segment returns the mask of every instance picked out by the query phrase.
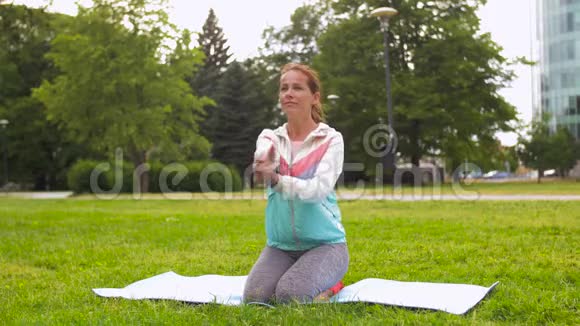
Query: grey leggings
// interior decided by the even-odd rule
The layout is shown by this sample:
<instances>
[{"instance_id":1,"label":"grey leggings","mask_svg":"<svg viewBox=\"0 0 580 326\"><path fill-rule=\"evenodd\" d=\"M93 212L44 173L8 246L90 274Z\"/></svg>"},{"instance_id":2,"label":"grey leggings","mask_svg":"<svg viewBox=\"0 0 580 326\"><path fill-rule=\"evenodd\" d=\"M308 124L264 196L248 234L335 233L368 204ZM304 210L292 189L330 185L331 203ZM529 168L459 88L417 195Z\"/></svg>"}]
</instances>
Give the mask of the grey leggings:
<instances>
[{"instance_id":1,"label":"grey leggings","mask_svg":"<svg viewBox=\"0 0 580 326\"><path fill-rule=\"evenodd\" d=\"M244 302L259 302L266 303L270 302L285 303L295 300L302 302L311 302L317 295L335 285L347 272L349 260L348 250L345 243L338 244L327 244L305 251L287 251L265 246L258 260L253 267L247 279L244 290Z\"/></svg>"}]
</instances>

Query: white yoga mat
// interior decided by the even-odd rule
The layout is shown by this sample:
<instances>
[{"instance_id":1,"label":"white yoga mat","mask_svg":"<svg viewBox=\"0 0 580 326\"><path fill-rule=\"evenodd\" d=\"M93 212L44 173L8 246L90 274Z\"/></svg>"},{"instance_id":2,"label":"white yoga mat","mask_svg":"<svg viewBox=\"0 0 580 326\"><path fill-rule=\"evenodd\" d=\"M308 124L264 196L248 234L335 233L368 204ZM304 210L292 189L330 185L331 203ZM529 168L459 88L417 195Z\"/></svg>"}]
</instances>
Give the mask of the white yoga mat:
<instances>
[{"instance_id":1,"label":"white yoga mat","mask_svg":"<svg viewBox=\"0 0 580 326\"><path fill-rule=\"evenodd\" d=\"M473 285L412 282L403 282L372 278L362 280L346 287L333 297L331 303L364 302L414 308L432 309L460 315L466 313L487 295L499 282L487 287ZM171 271L133 283L121 289L113 288L104 288L92 289L96 294L103 297L120 297L128 299L164 299L195 303L214 303L228 305L241 305L244 286L247 276L234 276L206 275L195 277L187 277L179 275Z\"/></svg>"}]
</instances>

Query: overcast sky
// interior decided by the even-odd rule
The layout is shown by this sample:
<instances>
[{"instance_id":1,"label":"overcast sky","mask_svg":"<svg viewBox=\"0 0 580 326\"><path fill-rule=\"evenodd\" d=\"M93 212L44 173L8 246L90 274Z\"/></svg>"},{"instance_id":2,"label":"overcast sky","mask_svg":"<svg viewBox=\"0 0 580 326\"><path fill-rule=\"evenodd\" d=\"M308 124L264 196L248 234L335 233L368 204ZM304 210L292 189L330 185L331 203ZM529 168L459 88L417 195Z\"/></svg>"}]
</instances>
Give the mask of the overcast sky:
<instances>
[{"instance_id":1,"label":"overcast sky","mask_svg":"<svg viewBox=\"0 0 580 326\"><path fill-rule=\"evenodd\" d=\"M180 27L196 31L200 31L210 8L213 8L235 57L241 59L257 55L258 47L263 44L261 34L265 27L272 25L277 27L289 25L291 13L305 1L303 0L247 0L243 1L221 0L171 0L172 9L170 13L170 19ZM503 47L503 55L509 58L520 56L530 57L530 28L532 23L530 19L532 0L488 0L486 6L480 10L479 15L481 19L482 31L492 33L492 39ZM527 122L531 119L532 103L531 99L532 89L530 68L520 65L513 67L518 77L512 84L510 88L502 89L501 94L511 103L518 108L519 118ZM75 0L55 0L51 10L72 14L76 14ZM506 145L514 145L517 139L515 134L500 134L500 140ZM14 3L35 6L46 4L47 0L15 0ZM80 3L88 3L85 0Z\"/></svg>"}]
</instances>

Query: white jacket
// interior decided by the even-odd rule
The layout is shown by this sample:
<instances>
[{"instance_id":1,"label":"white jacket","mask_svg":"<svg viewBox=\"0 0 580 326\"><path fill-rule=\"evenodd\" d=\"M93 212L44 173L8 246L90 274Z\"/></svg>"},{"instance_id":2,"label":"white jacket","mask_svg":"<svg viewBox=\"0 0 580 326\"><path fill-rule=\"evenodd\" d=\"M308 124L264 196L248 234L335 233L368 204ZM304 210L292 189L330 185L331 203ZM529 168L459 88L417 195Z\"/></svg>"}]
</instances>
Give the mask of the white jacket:
<instances>
[{"instance_id":1,"label":"white jacket","mask_svg":"<svg viewBox=\"0 0 580 326\"><path fill-rule=\"evenodd\" d=\"M266 160L269 155L274 162L280 175L279 182L273 187L274 191L282 193L286 198L291 199L295 198L306 201L320 201L334 191L334 187L342 171L344 156L344 145L341 133L324 123L319 123L318 127L308 135L294 157L292 157L292 145L287 130L287 122L276 130L264 129L258 137L254 156L254 160Z\"/></svg>"}]
</instances>

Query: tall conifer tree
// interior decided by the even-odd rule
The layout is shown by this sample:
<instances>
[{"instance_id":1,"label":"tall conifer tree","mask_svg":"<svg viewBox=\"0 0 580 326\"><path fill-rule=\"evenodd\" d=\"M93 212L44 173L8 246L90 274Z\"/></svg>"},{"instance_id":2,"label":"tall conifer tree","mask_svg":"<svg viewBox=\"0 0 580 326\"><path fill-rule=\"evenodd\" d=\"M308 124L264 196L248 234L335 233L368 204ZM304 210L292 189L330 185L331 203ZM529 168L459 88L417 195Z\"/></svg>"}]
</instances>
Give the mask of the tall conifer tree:
<instances>
[{"instance_id":1,"label":"tall conifer tree","mask_svg":"<svg viewBox=\"0 0 580 326\"><path fill-rule=\"evenodd\" d=\"M202 32L198 38L198 43L199 49L206 55L203 64L190 82L191 87L197 95L210 97L215 100L218 86L221 77L228 65L228 61L232 55L229 51L230 47L226 45L227 41L225 37L222 29L218 24L218 19L213 9L210 9L208 16L202 28ZM218 122L215 117L217 106L209 106L205 108L208 115L202 125L202 133L213 143L215 142L214 135L214 131Z\"/></svg>"},{"instance_id":2,"label":"tall conifer tree","mask_svg":"<svg viewBox=\"0 0 580 326\"><path fill-rule=\"evenodd\" d=\"M214 140L212 152L215 159L227 164L236 166L240 173L244 173L246 169L252 161L252 154L255 148L255 140L263 128L268 127L268 108L271 104L259 77L255 72L235 60L224 73L218 86L218 91L216 99L219 104L215 112L215 119L219 122L214 129Z\"/></svg>"}]
</instances>

